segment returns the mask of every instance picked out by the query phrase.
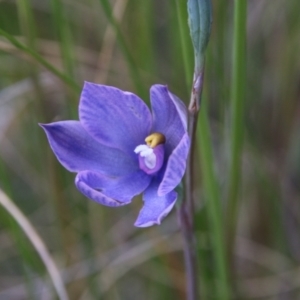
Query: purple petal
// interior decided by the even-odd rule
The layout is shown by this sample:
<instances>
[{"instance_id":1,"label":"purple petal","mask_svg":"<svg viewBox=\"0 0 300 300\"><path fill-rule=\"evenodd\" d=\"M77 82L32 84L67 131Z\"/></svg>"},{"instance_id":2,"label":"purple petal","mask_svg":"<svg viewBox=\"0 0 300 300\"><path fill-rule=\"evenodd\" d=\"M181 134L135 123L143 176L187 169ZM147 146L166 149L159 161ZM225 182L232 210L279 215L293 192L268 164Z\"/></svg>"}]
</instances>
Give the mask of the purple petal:
<instances>
[{"instance_id":1,"label":"purple petal","mask_svg":"<svg viewBox=\"0 0 300 300\"><path fill-rule=\"evenodd\" d=\"M159 132L165 135L166 139L166 152L167 156L170 154L180 141L184 133L186 132L187 124L186 116L187 116L186 108L182 101L177 97L171 93L169 91L167 87L162 85L153 85L150 90L152 110L153 112L153 132Z\"/></svg>"},{"instance_id":2,"label":"purple petal","mask_svg":"<svg viewBox=\"0 0 300 300\"><path fill-rule=\"evenodd\" d=\"M88 171L84 171L77 174L75 181L75 183L79 191L87 197L94 201L103 205L115 207L116 206L122 206L130 203L132 198L137 195L144 191L150 183L151 177L146 174L142 171L138 171L132 174L128 175L124 177L107 177L100 174L100 173Z\"/></svg>"},{"instance_id":3,"label":"purple petal","mask_svg":"<svg viewBox=\"0 0 300 300\"><path fill-rule=\"evenodd\" d=\"M113 149L100 144L91 137L87 133L83 128L79 121L62 121L49 124L40 125L45 131L52 149L60 163L67 169L72 172L77 172L87 170L95 171L112 176L122 176L129 173L132 173L139 168L137 159L135 160L126 154L117 149Z\"/></svg>"},{"instance_id":4,"label":"purple petal","mask_svg":"<svg viewBox=\"0 0 300 300\"><path fill-rule=\"evenodd\" d=\"M113 87L95 84L86 82L81 95L79 110L80 121L87 132L101 143L107 146L120 149L134 156L134 150L137 145L142 144L149 133L152 125L152 121L150 111L143 101L137 96L129 92L125 92Z\"/></svg>"},{"instance_id":5,"label":"purple petal","mask_svg":"<svg viewBox=\"0 0 300 300\"><path fill-rule=\"evenodd\" d=\"M190 141L189 137L186 132L178 145L174 150L169 157L164 175L158 189L158 195L162 196L163 195L167 194L171 191L175 189L180 182L184 174L186 167L186 163L189 150L190 146Z\"/></svg>"},{"instance_id":6,"label":"purple petal","mask_svg":"<svg viewBox=\"0 0 300 300\"><path fill-rule=\"evenodd\" d=\"M135 223L135 226L140 227L148 227L157 224L159 225L164 217L171 211L177 199L177 192L173 191L163 196L158 196L157 192L159 181L156 177L151 183L149 187L145 191L143 196L144 204Z\"/></svg>"}]
</instances>

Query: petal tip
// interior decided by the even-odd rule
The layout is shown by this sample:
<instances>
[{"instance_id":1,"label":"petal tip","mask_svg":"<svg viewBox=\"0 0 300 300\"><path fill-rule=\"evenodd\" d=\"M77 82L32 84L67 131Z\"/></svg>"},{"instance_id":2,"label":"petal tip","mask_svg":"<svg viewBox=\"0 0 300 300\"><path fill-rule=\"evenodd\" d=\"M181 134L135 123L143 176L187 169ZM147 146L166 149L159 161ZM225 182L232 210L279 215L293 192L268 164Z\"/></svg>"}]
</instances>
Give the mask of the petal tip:
<instances>
[{"instance_id":1,"label":"petal tip","mask_svg":"<svg viewBox=\"0 0 300 300\"><path fill-rule=\"evenodd\" d=\"M140 215L134 224L137 227L146 228L144 227L149 227L155 225L160 225L162 221L170 212L173 208L175 204L177 199L177 194L175 198L158 216L151 218L145 216L143 217Z\"/></svg>"},{"instance_id":2,"label":"petal tip","mask_svg":"<svg viewBox=\"0 0 300 300\"><path fill-rule=\"evenodd\" d=\"M42 123L38 123L38 127L39 126L44 129L45 128L46 128L48 124Z\"/></svg>"},{"instance_id":3,"label":"petal tip","mask_svg":"<svg viewBox=\"0 0 300 300\"><path fill-rule=\"evenodd\" d=\"M53 122L51 123L38 123L39 126L45 130L47 130L52 127L56 125L58 125L59 122Z\"/></svg>"},{"instance_id":4,"label":"petal tip","mask_svg":"<svg viewBox=\"0 0 300 300\"><path fill-rule=\"evenodd\" d=\"M84 86L93 85L94 85L96 84L88 81L84 81Z\"/></svg>"},{"instance_id":5,"label":"petal tip","mask_svg":"<svg viewBox=\"0 0 300 300\"><path fill-rule=\"evenodd\" d=\"M154 225L159 225L161 224L161 220L156 220L158 221L152 221L144 222L136 221L134 224L135 227L143 228L150 227Z\"/></svg>"},{"instance_id":6,"label":"petal tip","mask_svg":"<svg viewBox=\"0 0 300 300\"><path fill-rule=\"evenodd\" d=\"M46 123L38 123L39 126L43 129L47 136L49 135L47 134L51 132L52 123L44 124Z\"/></svg>"},{"instance_id":7,"label":"petal tip","mask_svg":"<svg viewBox=\"0 0 300 300\"><path fill-rule=\"evenodd\" d=\"M98 89L106 86L100 84L87 81L84 81L83 88L81 94L80 101L82 97L85 93L94 93L94 91L93 91L95 88Z\"/></svg>"},{"instance_id":8,"label":"petal tip","mask_svg":"<svg viewBox=\"0 0 300 300\"><path fill-rule=\"evenodd\" d=\"M159 84L155 84L151 86L150 91L150 92L154 92L156 91L160 92L164 92L168 91L168 87L167 85Z\"/></svg>"}]
</instances>

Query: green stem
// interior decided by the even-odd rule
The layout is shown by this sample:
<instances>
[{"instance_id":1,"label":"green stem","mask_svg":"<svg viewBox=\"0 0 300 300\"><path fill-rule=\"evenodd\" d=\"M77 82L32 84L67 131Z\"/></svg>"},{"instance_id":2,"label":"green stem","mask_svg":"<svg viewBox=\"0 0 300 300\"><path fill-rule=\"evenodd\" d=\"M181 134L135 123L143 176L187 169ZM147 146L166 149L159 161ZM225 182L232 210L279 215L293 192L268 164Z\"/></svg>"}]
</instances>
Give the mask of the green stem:
<instances>
[{"instance_id":1,"label":"green stem","mask_svg":"<svg viewBox=\"0 0 300 300\"><path fill-rule=\"evenodd\" d=\"M187 300L195 300L199 299L197 295L199 286L198 282L196 246L196 242L194 224L194 200L193 193L194 189L193 184L193 159L195 147L196 129L199 108L198 104L200 103L203 83L203 78L204 70L199 75L195 72L188 114L188 132L190 139L190 152L188 156L187 163L186 172L184 180L185 184L185 193L184 200L179 210L179 215L180 225L184 242L184 253L187 277Z\"/></svg>"},{"instance_id":2,"label":"green stem","mask_svg":"<svg viewBox=\"0 0 300 300\"><path fill-rule=\"evenodd\" d=\"M243 142L244 122L243 124L244 112L244 103L246 79L246 35L247 13L247 0L235 0L234 19L233 59L232 85L231 88L231 139L231 152L229 172L228 194L227 221L227 234L229 249L229 253L231 253L234 242L234 238L236 229L238 210L238 198L241 182L241 162Z\"/></svg>"},{"instance_id":3,"label":"green stem","mask_svg":"<svg viewBox=\"0 0 300 300\"><path fill-rule=\"evenodd\" d=\"M193 220L191 219L186 206L187 200L188 199L184 199L177 211L178 218L183 240L183 249L185 265L186 273L186 288L187 300L195 300L199 299L198 296L198 291L199 283L198 285L197 266L196 241L195 234L194 236ZM186 191L189 187L185 187Z\"/></svg>"},{"instance_id":4,"label":"green stem","mask_svg":"<svg viewBox=\"0 0 300 300\"><path fill-rule=\"evenodd\" d=\"M197 262L196 239L194 231L193 189L192 179L193 163L193 159L192 161L195 138L195 133L198 111L189 111L189 117L188 115L189 122L188 127L189 135L191 138L191 150L187 162L186 174L184 179L185 185L184 194L184 198L178 210L178 218L183 240L183 248L186 273L186 282L187 300L195 300L199 299L198 293L199 291L199 284L197 268ZM187 87L190 85L192 70L190 67L187 46L188 42L184 33L184 19L180 5L180 1L176 0L176 7L179 26L180 38L182 49L186 83ZM191 103L195 97L194 93L194 89L192 89ZM196 98L200 97L200 93L197 93Z\"/></svg>"}]
</instances>

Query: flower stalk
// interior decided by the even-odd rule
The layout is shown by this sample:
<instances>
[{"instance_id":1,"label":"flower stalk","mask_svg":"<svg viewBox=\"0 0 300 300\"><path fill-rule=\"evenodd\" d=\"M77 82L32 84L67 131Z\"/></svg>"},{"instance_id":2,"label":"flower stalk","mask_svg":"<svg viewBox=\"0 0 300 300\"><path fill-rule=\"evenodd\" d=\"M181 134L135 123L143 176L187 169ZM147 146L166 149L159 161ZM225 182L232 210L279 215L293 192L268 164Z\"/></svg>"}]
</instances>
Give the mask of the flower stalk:
<instances>
[{"instance_id":1,"label":"flower stalk","mask_svg":"<svg viewBox=\"0 0 300 300\"><path fill-rule=\"evenodd\" d=\"M191 139L191 148L187 161L187 165L184 183L185 183L184 200L178 211L179 221L184 242L184 256L186 271L186 278L187 300L194 300L199 299L198 296L199 283L198 279L197 268L196 239L194 233L194 218L193 179L193 161L196 127L199 110L203 84L203 77L204 73L203 71L198 75L194 74L194 80L191 95L190 103L188 109L188 133Z\"/></svg>"},{"instance_id":2,"label":"flower stalk","mask_svg":"<svg viewBox=\"0 0 300 300\"><path fill-rule=\"evenodd\" d=\"M208 43L211 27L212 18L211 9L211 0L188 0L188 12L190 33L194 49L194 71L190 102L188 108L188 133L191 140L190 151L187 162L187 166L185 178L185 185L184 200L178 211L178 215L182 234L184 242L184 255L186 270L186 276L187 300L193 300L199 299L198 294L199 284L197 276L197 266L196 243L196 239L194 233L194 210L193 187L193 154L194 149L196 128L198 115L200 109L204 75L204 54Z\"/></svg>"}]
</instances>

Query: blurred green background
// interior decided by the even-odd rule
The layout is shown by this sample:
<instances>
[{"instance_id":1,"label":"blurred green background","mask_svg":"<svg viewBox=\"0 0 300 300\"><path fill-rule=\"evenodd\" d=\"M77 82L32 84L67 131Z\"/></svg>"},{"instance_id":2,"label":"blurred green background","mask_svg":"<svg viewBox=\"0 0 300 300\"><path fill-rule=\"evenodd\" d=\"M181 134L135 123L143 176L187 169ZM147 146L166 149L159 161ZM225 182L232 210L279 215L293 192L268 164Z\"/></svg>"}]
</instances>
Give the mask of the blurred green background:
<instances>
[{"instance_id":1,"label":"blurred green background","mask_svg":"<svg viewBox=\"0 0 300 300\"><path fill-rule=\"evenodd\" d=\"M101 206L88 200L77 191L73 183L74 175L63 169L56 160L38 123L77 118L77 107L81 88L85 80L114 86L137 93L148 103L150 86L155 83L167 84L170 90L188 103L192 77L193 53L187 23L186 1L136 0L0 0L0 187L26 216L42 239L59 269L70 299L146 299L185 299L184 265L182 255L182 243L175 213L171 213L161 225L146 229L134 228L133 223L143 202L139 196L130 206L116 209ZM247 64L240 67L246 79L241 81L245 92L242 102L238 126L243 132L242 149L236 191L238 201L235 205L238 220L234 240L224 236L225 247L229 249L228 266L232 299L300 299L300 33L300 0L249 0L247 11ZM209 117L209 136L212 148L214 174L224 219L231 219L228 203L232 124L232 93L234 10L234 1L214 0L212 32L207 52L204 97L205 110L201 111L200 118ZM15 218L0 206L0 299L58 299L49 272ZM216 272L215 248L208 205L211 196L203 184L205 174L203 149L208 149L199 135L194 158L194 194L196 201L196 230L201 278L199 284L203 299L221 299L216 296L219 284Z\"/></svg>"}]
</instances>

